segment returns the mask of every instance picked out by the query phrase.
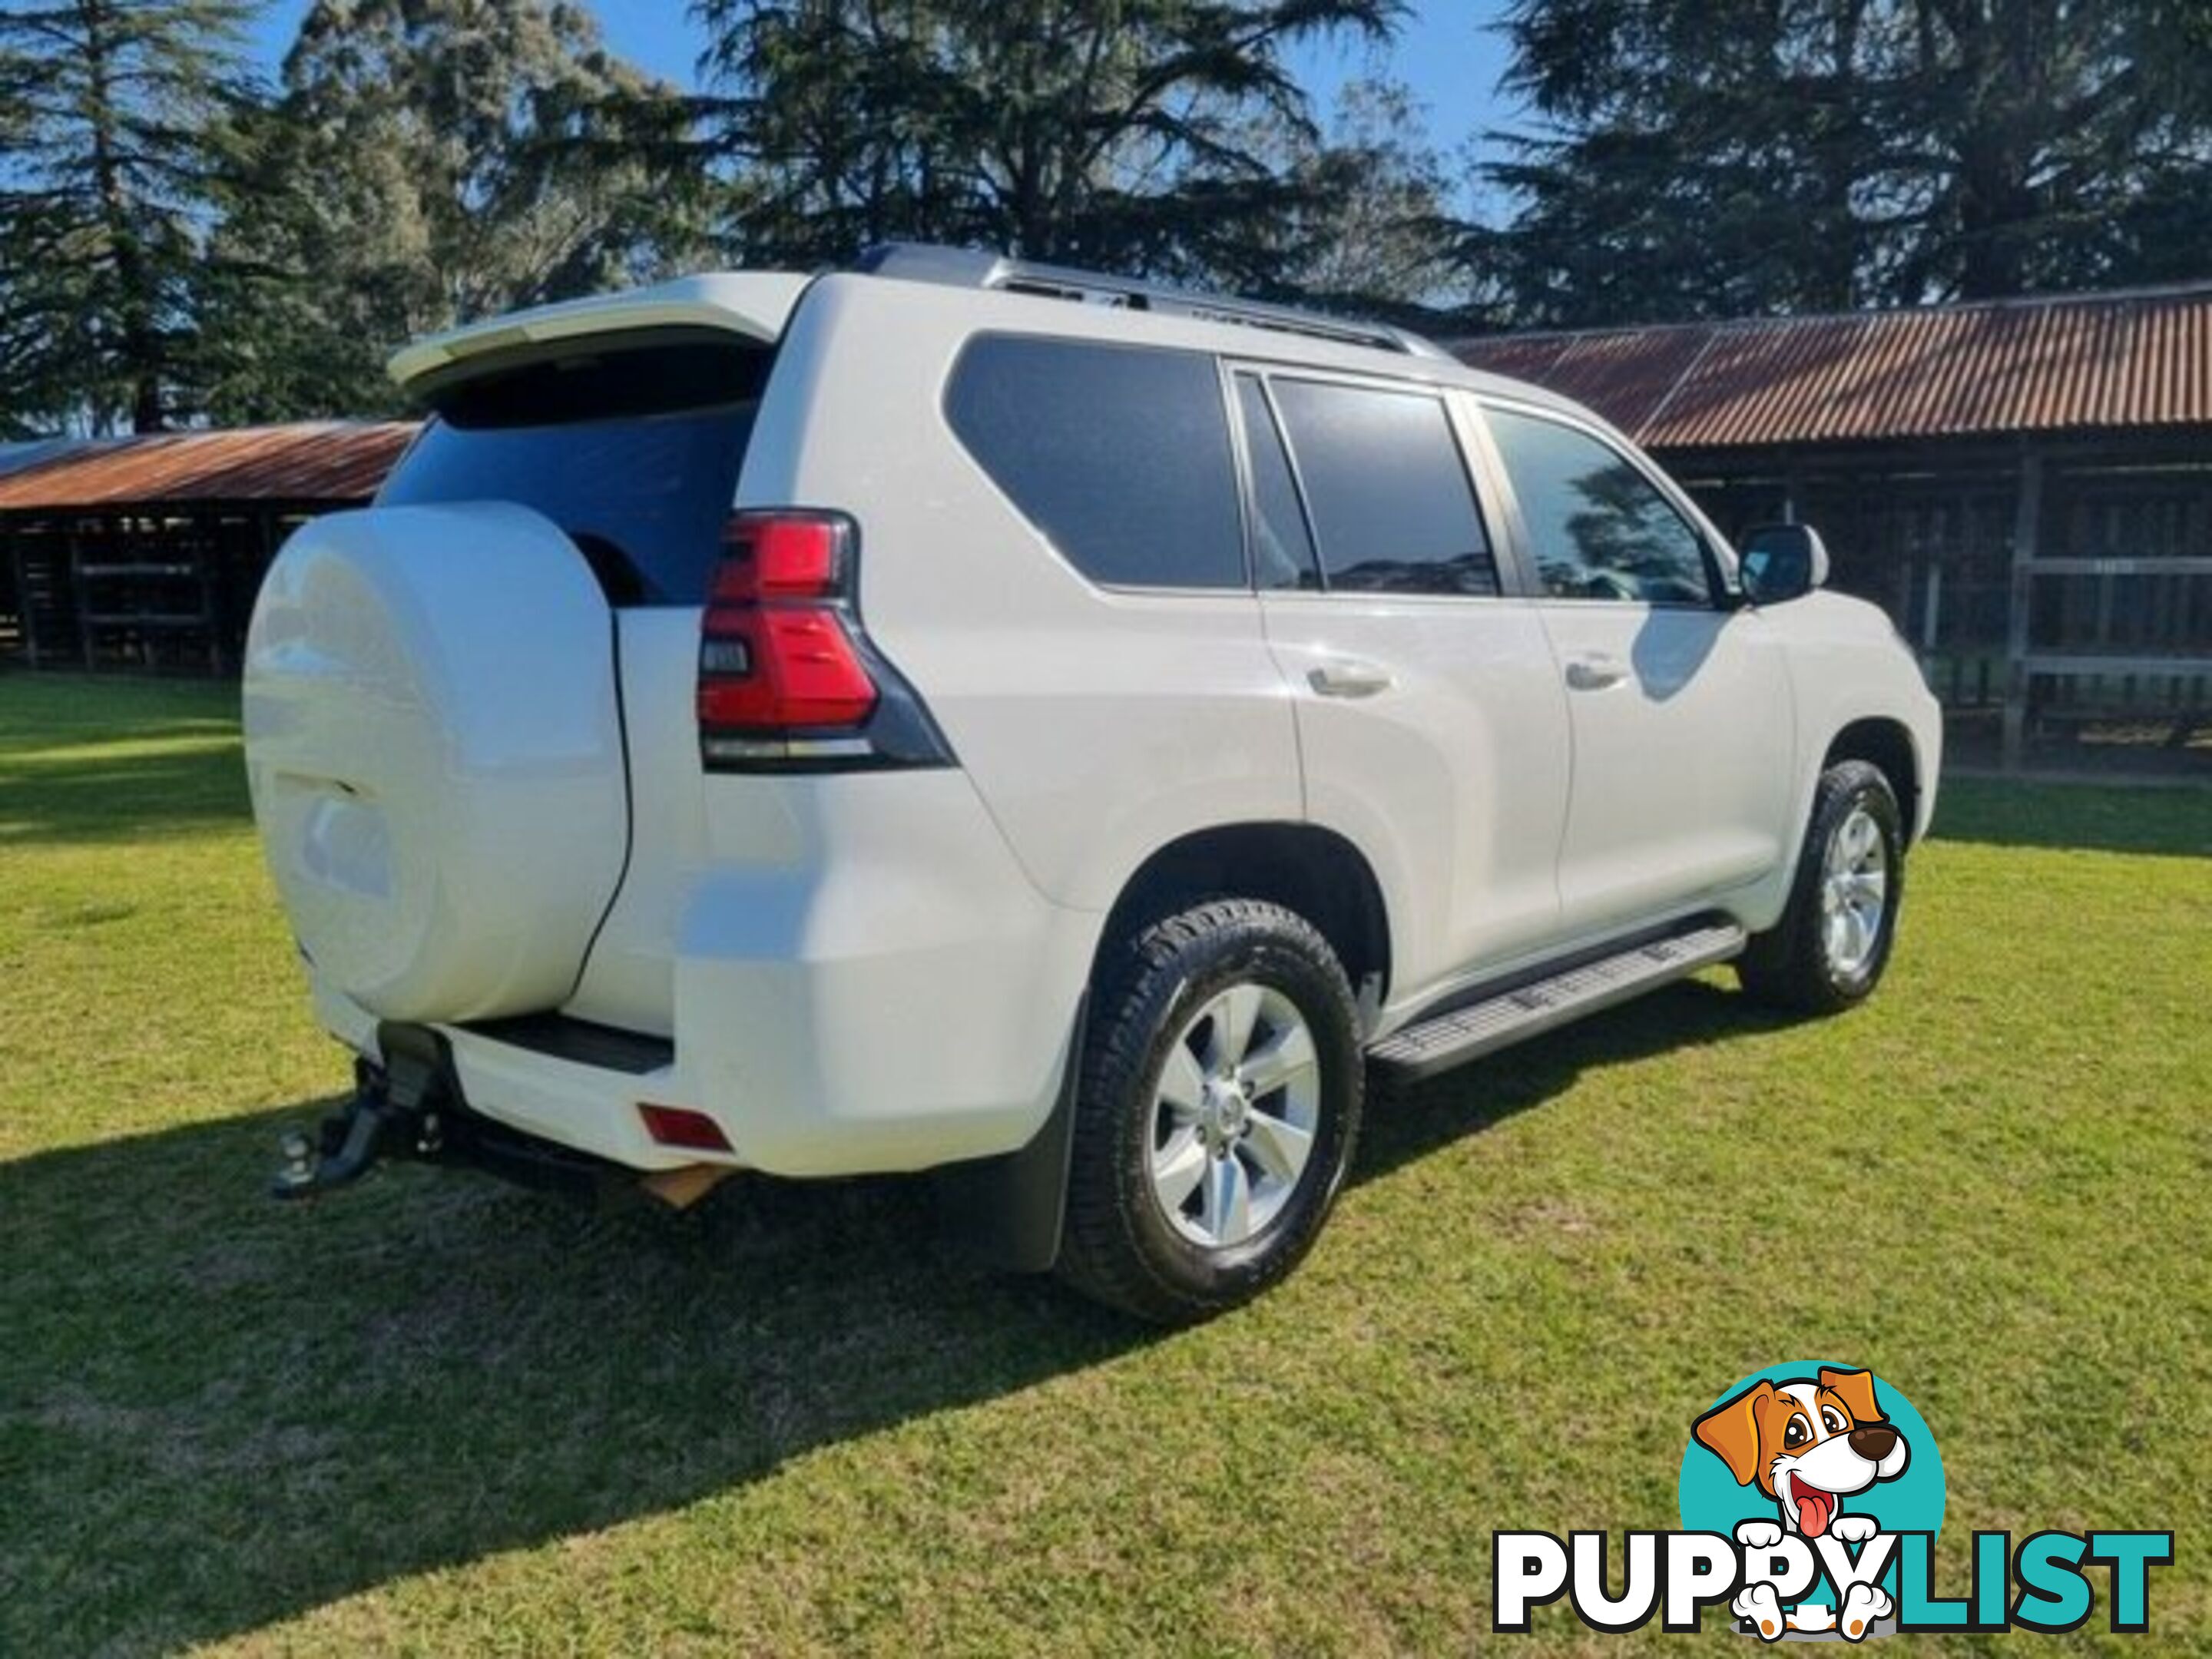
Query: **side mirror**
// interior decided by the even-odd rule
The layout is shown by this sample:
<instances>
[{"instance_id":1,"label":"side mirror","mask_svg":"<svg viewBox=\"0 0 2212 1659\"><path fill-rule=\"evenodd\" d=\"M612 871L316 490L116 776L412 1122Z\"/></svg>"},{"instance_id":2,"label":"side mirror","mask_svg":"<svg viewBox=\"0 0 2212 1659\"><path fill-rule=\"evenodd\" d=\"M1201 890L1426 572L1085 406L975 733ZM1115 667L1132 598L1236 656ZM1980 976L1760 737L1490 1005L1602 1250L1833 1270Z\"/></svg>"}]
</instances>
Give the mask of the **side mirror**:
<instances>
[{"instance_id":1,"label":"side mirror","mask_svg":"<svg viewBox=\"0 0 2212 1659\"><path fill-rule=\"evenodd\" d=\"M1759 526L1747 532L1739 541L1739 565L1746 597L1755 605L1774 605L1799 598L1826 584L1829 574L1829 557L1820 537L1810 526L1795 522Z\"/></svg>"}]
</instances>

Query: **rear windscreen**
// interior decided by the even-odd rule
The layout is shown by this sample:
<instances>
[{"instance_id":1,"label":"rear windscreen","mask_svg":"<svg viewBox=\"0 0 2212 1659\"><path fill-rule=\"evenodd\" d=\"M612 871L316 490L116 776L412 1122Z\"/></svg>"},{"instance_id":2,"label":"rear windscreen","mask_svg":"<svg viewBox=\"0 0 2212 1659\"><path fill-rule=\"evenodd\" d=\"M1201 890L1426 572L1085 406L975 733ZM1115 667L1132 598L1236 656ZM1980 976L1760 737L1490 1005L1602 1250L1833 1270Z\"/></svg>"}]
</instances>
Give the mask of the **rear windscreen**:
<instances>
[{"instance_id":1,"label":"rear windscreen","mask_svg":"<svg viewBox=\"0 0 2212 1659\"><path fill-rule=\"evenodd\" d=\"M430 390L431 419L382 489L380 505L399 506L494 500L521 503L552 520L578 544L613 602L697 604L703 599L772 355L762 348L732 344L725 335L651 344L598 345Z\"/></svg>"}]
</instances>

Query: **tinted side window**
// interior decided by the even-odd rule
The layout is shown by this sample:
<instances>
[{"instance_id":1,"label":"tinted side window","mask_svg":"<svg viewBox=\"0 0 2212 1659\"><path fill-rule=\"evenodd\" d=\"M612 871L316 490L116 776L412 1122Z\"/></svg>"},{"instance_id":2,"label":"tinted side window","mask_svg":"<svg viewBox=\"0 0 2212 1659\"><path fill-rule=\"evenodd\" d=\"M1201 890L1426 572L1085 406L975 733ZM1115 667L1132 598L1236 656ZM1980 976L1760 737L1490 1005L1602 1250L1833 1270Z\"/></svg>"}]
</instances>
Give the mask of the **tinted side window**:
<instances>
[{"instance_id":1,"label":"tinted side window","mask_svg":"<svg viewBox=\"0 0 2212 1659\"><path fill-rule=\"evenodd\" d=\"M962 353L946 393L946 416L957 437L1015 505L1079 570L1103 585L1241 589L1247 586L1233 459L1218 370L1211 356L1197 353L1019 337L987 336L972 340Z\"/></svg>"},{"instance_id":2,"label":"tinted side window","mask_svg":"<svg viewBox=\"0 0 2212 1659\"><path fill-rule=\"evenodd\" d=\"M1273 386L1305 495L1328 586L1331 590L1490 596L1499 592L1495 564L1444 402L1430 394L1278 378Z\"/></svg>"},{"instance_id":3,"label":"tinted side window","mask_svg":"<svg viewBox=\"0 0 2212 1659\"><path fill-rule=\"evenodd\" d=\"M1486 415L1515 493L1543 586L1552 597L1626 599L1662 604L1709 604L1712 596L1700 538L1691 526L1638 469L1607 444L1556 422L1492 409Z\"/></svg>"},{"instance_id":4,"label":"tinted side window","mask_svg":"<svg viewBox=\"0 0 2212 1659\"><path fill-rule=\"evenodd\" d=\"M1288 462L1263 386L1254 376L1241 374L1237 379L1237 398L1250 470L1253 500L1255 574L1259 586L1267 589L1318 589L1321 585L1315 549Z\"/></svg>"}]
</instances>

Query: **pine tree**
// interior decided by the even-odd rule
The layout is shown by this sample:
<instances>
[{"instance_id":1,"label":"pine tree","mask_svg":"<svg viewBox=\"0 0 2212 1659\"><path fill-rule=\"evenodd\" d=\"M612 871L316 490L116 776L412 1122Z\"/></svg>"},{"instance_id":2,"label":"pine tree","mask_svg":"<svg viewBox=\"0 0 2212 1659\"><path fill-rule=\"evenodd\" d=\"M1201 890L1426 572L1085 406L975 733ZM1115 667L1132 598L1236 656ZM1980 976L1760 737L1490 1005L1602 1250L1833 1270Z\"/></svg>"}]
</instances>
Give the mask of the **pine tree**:
<instances>
[{"instance_id":1,"label":"pine tree","mask_svg":"<svg viewBox=\"0 0 2212 1659\"><path fill-rule=\"evenodd\" d=\"M228 217L216 241L229 258L208 297L214 409L229 421L380 411L397 407L381 364L407 338L526 305L568 298L660 274L686 247L687 182L640 159L686 118L678 95L608 52L586 12L539 0L316 0L283 64L282 97L246 119L240 148L252 158L226 191Z\"/></svg>"},{"instance_id":2,"label":"pine tree","mask_svg":"<svg viewBox=\"0 0 2212 1659\"><path fill-rule=\"evenodd\" d=\"M1220 285L1259 296L1434 327L1439 311L1464 305L1466 283L1451 257L1455 228L1446 161L1427 139L1427 112L1404 84L1384 78L1349 81L1338 90L1326 136L1273 121L1263 121L1264 137L1254 146L1286 189L1279 220L1237 249L1242 264L1209 274Z\"/></svg>"},{"instance_id":3,"label":"pine tree","mask_svg":"<svg viewBox=\"0 0 2212 1659\"><path fill-rule=\"evenodd\" d=\"M2212 9L2201 0L2119 0L2091 7L2054 0L1518 0L1507 25L1516 58L1508 80L1544 124L1486 173L1516 209L1510 226L1471 236L1465 257L1504 276L1522 321L1594 323L1907 303L2142 282L2212 270Z\"/></svg>"},{"instance_id":4,"label":"pine tree","mask_svg":"<svg viewBox=\"0 0 2212 1659\"><path fill-rule=\"evenodd\" d=\"M1251 144L1251 118L1264 112L1311 134L1307 101L1280 55L1285 44L1319 33L1386 39L1404 10L1400 0L1016 0L988 7L951 0L701 0L714 94L701 103L709 152L736 175L731 242L763 263L846 259L872 240L905 238L988 246L1028 257L1176 276L1237 269L1280 224L1299 193Z\"/></svg>"},{"instance_id":5,"label":"pine tree","mask_svg":"<svg viewBox=\"0 0 2212 1659\"><path fill-rule=\"evenodd\" d=\"M179 381L192 350L191 288L202 256L225 115L251 91L240 52L241 27L258 8L251 0L0 0L0 365L7 366L13 422L155 431L191 411L192 389Z\"/></svg>"}]
</instances>

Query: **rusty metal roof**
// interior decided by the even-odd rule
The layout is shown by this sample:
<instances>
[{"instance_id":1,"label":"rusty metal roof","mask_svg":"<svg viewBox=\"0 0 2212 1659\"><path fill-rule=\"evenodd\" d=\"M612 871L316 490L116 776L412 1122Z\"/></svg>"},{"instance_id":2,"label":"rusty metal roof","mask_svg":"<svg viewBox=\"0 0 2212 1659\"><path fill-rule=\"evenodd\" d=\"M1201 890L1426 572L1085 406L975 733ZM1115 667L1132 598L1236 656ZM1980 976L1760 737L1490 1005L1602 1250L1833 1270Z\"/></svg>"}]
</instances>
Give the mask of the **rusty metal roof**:
<instances>
[{"instance_id":1,"label":"rusty metal roof","mask_svg":"<svg viewBox=\"0 0 2212 1659\"><path fill-rule=\"evenodd\" d=\"M0 476L55 459L66 453L84 447L85 440L64 438L46 438L0 443Z\"/></svg>"},{"instance_id":2,"label":"rusty metal roof","mask_svg":"<svg viewBox=\"0 0 2212 1659\"><path fill-rule=\"evenodd\" d=\"M316 422L230 430L180 432L86 442L0 475L0 513L128 505L271 501L333 504L365 500L372 495L416 428L412 422Z\"/></svg>"},{"instance_id":3,"label":"rusty metal roof","mask_svg":"<svg viewBox=\"0 0 2212 1659\"><path fill-rule=\"evenodd\" d=\"M1453 351L1473 367L1534 383L1588 404L1649 447L1687 449L2130 428L2212 425L2212 283L2166 289L2013 301L1889 312L1484 337L1454 342Z\"/></svg>"}]
</instances>

